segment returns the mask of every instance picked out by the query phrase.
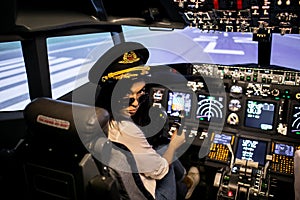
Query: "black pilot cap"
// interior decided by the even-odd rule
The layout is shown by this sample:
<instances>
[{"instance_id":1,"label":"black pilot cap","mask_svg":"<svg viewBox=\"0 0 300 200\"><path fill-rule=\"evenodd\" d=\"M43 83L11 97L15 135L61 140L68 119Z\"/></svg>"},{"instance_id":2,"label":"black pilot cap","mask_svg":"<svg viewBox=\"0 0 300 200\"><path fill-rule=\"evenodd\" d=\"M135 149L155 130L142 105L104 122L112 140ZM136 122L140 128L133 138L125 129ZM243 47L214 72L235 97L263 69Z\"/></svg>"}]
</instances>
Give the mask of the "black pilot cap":
<instances>
[{"instance_id":1,"label":"black pilot cap","mask_svg":"<svg viewBox=\"0 0 300 200\"><path fill-rule=\"evenodd\" d=\"M111 82L114 82L120 79L125 78L131 78L138 75L147 73L151 68L147 66L144 66L147 61L149 57L149 53L148 49L143 46L142 44L134 42L123 42L112 47L100 57L90 70L89 73L89 78L90 82L101 85L102 86Z\"/></svg>"}]
</instances>

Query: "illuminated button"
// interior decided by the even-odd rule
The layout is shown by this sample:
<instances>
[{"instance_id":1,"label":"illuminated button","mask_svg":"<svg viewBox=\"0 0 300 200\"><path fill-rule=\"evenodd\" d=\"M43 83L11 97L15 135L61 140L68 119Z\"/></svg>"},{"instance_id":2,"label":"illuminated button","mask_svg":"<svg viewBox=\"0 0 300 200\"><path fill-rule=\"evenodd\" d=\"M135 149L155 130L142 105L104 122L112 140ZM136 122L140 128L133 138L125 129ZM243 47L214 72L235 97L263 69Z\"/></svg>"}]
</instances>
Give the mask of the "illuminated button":
<instances>
[{"instance_id":1,"label":"illuminated button","mask_svg":"<svg viewBox=\"0 0 300 200\"><path fill-rule=\"evenodd\" d=\"M229 190L227 194L228 197L232 197L233 196L233 192Z\"/></svg>"},{"instance_id":2,"label":"illuminated button","mask_svg":"<svg viewBox=\"0 0 300 200\"><path fill-rule=\"evenodd\" d=\"M239 118L237 114L235 113L230 113L227 118L227 123L231 125L238 125L239 121Z\"/></svg>"},{"instance_id":3,"label":"illuminated button","mask_svg":"<svg viewBox=\"0 0 300 200\"><path fill-rule=\"evenodd\" d=\"M241 106L241 104L239 100L237 99L231 99L228 106L229 110L234 112L240 110Z\"/></svg>"}]
</instances>

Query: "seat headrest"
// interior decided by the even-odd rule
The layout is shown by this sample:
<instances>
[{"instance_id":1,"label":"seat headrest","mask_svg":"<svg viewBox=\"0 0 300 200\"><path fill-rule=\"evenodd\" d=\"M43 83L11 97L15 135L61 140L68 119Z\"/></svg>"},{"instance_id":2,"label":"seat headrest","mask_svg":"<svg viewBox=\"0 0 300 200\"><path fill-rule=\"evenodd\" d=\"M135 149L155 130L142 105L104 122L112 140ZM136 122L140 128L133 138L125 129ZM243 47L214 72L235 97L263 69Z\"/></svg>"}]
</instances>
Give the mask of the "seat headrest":
<instances>
[{"instance_id":1,"label":"seat headrest","mask_svg":"<svg viewBox=\"0 0 300 200\"><path fill-rule=\"evenodd\" d=\"M45 97L35 99L27 105L24 111L24 117L27 124L29 128L34 135L36 137L58 141L62 142L67 138L69 142L73 140L78 140L80 136L81 142L86 143L92 140L101 136L101 132L104 135L103 128L107 123L109 119L109 114L106 110L102 108L68 102L60 100L55 100Z\"/></svg>"}]
</instances>

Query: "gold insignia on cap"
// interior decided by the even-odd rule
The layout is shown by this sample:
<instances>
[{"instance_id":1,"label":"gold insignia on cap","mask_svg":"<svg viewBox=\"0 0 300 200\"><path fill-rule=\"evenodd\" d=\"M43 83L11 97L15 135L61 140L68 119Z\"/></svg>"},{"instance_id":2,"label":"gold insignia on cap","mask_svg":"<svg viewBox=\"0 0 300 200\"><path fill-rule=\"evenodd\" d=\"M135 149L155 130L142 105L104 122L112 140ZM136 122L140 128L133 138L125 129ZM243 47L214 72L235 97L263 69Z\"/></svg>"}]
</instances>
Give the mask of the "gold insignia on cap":
<instances>
[{"instance_id":1,"label":"gold insignia on cap","mask_svg":"<svg viewBox=\"0 0 300 200\"><path fill-rule=\"evenodd\" d=\"M107 76L103 76L102 78L102 82L106 82L107 80L111 78L112 79L119 80L125 78L137 77L139 75L144 75L148 74L149 69L150 71L150 66L136 66L138 67L134 67L118 71L109 73L108 74Z\"/></svg>"},{"instance_id":2,"label":"gold insignia on cap","mask_svg":"<svg viewBox=\"0 0 300 200\"><path fill-rule=\"evenodd\" d=\"M139 56L138 58L135 52L133 51L131 51L126 53L123 55L123 60L122 60L117 63L124 64L128 64L136 62L140 60Z\"/></svg>"}]
</instances>

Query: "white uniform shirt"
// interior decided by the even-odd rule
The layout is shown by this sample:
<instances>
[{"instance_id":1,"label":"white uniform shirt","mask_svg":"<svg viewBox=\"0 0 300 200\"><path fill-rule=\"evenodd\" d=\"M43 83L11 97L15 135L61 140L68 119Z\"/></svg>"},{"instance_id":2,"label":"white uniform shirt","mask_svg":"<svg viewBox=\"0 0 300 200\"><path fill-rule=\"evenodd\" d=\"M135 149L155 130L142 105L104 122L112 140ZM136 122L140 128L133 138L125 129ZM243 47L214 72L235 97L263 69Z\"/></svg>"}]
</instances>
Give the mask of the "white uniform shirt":
<instances>
[{"instance_id":1,"label":"white uniform shirt","mask_svg":"<svg viewBox=\"0 0 300 200\"><path fill-rule=\"evenodd\" d=\"M132 153L135 159L137 165L138 171L146 189L151 193L154 198L155 198L156 179L157 180L161 179L168 173L169 167L167 160L159 155L152 147L148 142L145 136L139 127L132 122L126 120L119 122L113 121L109 126L108 137L111 141L120 143L126 146Z\"/></svg>"}]
</instances>

